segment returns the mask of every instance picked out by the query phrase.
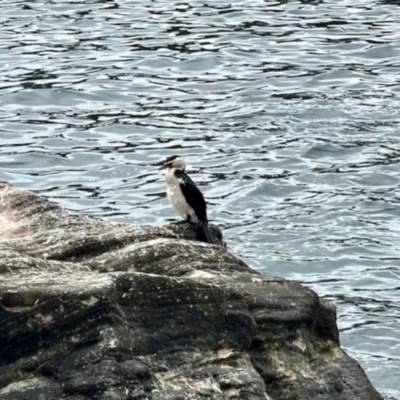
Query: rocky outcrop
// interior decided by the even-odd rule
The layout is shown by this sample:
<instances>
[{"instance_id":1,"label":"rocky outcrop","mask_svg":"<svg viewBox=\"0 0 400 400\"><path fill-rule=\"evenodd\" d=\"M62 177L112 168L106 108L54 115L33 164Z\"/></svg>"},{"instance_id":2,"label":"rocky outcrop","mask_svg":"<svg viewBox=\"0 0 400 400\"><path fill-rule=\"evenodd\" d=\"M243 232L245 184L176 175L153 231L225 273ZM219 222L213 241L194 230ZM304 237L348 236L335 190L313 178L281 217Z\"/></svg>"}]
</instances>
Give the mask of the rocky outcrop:
<instances>
[{"instance_id":1,"label":"rocky outcrop","mask_svg":"<svg viewBox=\"0 0 400 400\"><path fill-rule=\"evenodd\" d=\"M5 400L167 399L326 400L376 400L382 398L371 385L359 365L340 348L334 307L300 284L256 272L220 246L198 242L196 229L186 225L169 225L161 228L128 224L112 224L63 210L56 204L0 181L0 399ZM219 229L212 227L214 234L221 240Z\"/></svg>"}]
</instances>

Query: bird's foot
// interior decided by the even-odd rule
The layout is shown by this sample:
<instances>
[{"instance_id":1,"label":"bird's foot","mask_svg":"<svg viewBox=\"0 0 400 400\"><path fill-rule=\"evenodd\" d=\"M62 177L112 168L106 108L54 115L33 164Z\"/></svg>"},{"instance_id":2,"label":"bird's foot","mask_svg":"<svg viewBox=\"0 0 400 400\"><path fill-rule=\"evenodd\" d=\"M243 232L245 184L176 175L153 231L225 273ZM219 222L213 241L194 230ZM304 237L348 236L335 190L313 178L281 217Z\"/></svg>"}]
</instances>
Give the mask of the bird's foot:
<instances>
[{"instance_id":1,"label":"bird's foot","mask_svg":"<svg viewBox=\"0 0 400 400\"><path fill-rule=\"evenodd\" d=\"M179 225L188 224L192 225L193 224L189 221L185 220L181 220L173 223L175 225Z\"/></svg>"}]
</instances>

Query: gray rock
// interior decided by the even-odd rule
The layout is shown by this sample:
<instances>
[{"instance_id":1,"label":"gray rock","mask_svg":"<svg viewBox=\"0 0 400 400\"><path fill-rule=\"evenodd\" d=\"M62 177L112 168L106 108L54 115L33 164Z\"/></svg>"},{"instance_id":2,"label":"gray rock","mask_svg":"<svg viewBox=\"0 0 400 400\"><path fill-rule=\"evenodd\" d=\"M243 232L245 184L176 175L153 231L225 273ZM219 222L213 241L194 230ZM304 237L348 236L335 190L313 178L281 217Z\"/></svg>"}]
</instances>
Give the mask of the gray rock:
<instances>
[{"instance_id":1,"label":"gray rock","mask_svg":"<svg viewBox=\"0 0 400 400\"><path fill-rule=\"evenodd\" d=\"M0 182L0 365L0 399L21 400L97 399L112 400L144 399L159 400L198 399L289 400L373 400L382 399L372 386L360 366L340 348L334 307L300 284L256 272L225 250L224 245L214 246L198 241L198 232L187 224L157 227L108 223L64 210L55 204L4 182ZM213 226L213 233L221 240L221 233Z\"/></svg>"}]
</instances>

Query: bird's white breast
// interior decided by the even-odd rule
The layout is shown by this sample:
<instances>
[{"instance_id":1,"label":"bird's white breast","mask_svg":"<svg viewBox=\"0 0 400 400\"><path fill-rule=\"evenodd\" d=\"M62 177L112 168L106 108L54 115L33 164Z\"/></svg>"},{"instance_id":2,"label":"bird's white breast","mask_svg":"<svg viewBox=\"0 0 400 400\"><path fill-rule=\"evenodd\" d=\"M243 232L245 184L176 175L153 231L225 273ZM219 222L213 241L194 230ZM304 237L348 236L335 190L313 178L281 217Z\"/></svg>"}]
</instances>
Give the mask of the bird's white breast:
<instances>
[{"instance_id":1,"label":"bird's white breast","mask_svg":"<svg viewBox=\"0 0 400 400\"><path fill-rule=\"evenodd\" d=\"M187 216L190 215L190 221L197 223L198 220L192 207L189 206L182 192L180 187L180 183L182 183L182 180L177 178L174 174L174 170L170 169L165 171L166 182L167 186L167 197L178 213L183 219L187 219Z\"/></svg>"}]
</instances>

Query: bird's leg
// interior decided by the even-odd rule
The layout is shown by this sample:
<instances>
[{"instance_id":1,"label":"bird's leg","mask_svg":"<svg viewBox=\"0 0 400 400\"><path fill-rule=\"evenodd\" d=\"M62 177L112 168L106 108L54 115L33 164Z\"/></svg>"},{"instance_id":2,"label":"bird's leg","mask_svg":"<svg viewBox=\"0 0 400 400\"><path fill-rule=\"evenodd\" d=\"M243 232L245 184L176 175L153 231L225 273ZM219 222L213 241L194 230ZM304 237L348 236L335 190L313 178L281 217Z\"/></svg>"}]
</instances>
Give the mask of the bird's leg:
<instances>
[{"instance_id":1,"label":"bird's leg","mask_svg":"<svg viewBox=\"0 0 400 400\"><path fill-rule=\"evenodd\" d=\"M192 226L193 228L193 226L197 226L197 224L195 224L191 219L191 217L188 213L186 220L186 222Z\"/></svg>"}]
</instances>

